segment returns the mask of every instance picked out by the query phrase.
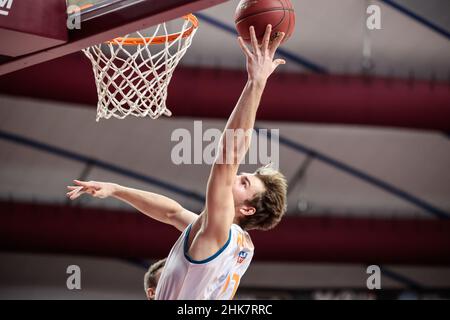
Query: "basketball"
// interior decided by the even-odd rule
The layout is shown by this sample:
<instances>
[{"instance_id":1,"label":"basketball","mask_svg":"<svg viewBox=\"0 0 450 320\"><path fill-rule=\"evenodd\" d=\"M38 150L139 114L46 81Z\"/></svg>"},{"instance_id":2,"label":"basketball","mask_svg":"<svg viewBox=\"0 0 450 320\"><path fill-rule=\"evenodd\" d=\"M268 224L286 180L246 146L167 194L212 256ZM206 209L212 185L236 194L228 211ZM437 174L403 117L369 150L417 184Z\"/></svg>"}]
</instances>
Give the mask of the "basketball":
<instances>
[{"instance_id":1,"label":"basketball","mask_svg":"<svg viewBox=\"0 0 450 320\"><path fill-rule=\"evenodd\" d=\"M290 0L241 0L236 10L235 19L236 29L245 42L250 42L250 35L249 30L250 26L254 26L256 35L258 40L261 41L263 37L268 24L272 24L272 29L271 40L279 33L284 32L285 36L283 42L287 41L292 35L295 28L295 14L294 9Z\"/></svg>"}]
</instances>

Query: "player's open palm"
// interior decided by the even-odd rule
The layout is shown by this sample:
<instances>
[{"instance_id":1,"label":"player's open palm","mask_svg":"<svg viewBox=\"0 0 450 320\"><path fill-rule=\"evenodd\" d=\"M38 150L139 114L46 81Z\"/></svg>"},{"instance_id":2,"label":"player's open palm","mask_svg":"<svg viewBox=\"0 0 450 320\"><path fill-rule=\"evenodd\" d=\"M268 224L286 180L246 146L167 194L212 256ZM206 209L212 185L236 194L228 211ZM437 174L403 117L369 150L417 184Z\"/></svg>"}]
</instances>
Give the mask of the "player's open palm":
<instances>
[{"instance_id":1,"label":"player's open palm","mask_svg":"<svg viewBox=\"0 0 450 320\"><path fill-rule=\"evenodd\" d=\"M254 26L250 27L251 47L251 51L247 46L241 36L238 39L241 47L247 58L247 70L250 80L266 81L269 77L280 64L286 64L285 60L281 59L274 59L274 56L283 39L286 34L281 33L271 39L272 26L268 24L262 43L258 43L258 40L256 36Z\"/></svg>"},{"instance_id":2,"label":"player's open palm","mask_svg":"<svg viewBox=\"0 0 450 320\"><path fill-rule=\"evenodd\" d=\"M89 194L94 197L101 198L106 198L112 195L114 191L115 184L111 183L92 181L87 181L89 182L84 181L74 180L75 186L68 186L67 189L70 190L66 195L68 197L72 200L76 199L83 194Z\"/></svg>"}]
</instances>

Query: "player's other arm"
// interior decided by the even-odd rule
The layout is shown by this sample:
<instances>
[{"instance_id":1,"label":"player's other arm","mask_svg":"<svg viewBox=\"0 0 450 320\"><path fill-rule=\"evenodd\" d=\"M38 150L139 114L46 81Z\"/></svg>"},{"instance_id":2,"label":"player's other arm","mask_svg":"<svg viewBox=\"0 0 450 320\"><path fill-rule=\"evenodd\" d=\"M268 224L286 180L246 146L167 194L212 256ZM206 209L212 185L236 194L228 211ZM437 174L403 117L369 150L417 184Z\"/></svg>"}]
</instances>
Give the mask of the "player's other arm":
<instances>
[{"instance_id":1,"label":"player's other arm","mask_svg":"<svg viewBox=\"0 0 450 320\"><path fill-rule=\"evenodd\" d=\"M164 223L169 224L182 231L198 217L196 214L183 208L179 203L167 197L158 194L122 186L117 184L105 182L89 181L90 182L74 180L75 186L68 186L69 191L66 195L72 200L74 200L84 193L89 194L94 197L101 198L113 197L129 204L146 215L154 219Z\"/></svg>"},{"instance_id":2,"label":"player's other arm","mask_svg":"<svg viewBox=\"0 0 450 320\"><path fill-rule=\"evenodd\" d=\"M216 239L219 245L224 243L228 236L229 229L235 217L235 206L232 191L233 184L241 161L248 150L251 140L251 134L254 127L256 115L267 80L276 68L286 62L280 59L274 60L274 55L284 36L283 34L270 43L271 26L268 25L262 44L257 41L254 28L250 28L252 44L252 52L248 49L242 38L238 38L240 45L247 59L248 80L222 134L218 156L212 167L207 188L206 213L203 217L202 226L204 232L209 234L212 238Z\"/></svg>"}]
</instances>

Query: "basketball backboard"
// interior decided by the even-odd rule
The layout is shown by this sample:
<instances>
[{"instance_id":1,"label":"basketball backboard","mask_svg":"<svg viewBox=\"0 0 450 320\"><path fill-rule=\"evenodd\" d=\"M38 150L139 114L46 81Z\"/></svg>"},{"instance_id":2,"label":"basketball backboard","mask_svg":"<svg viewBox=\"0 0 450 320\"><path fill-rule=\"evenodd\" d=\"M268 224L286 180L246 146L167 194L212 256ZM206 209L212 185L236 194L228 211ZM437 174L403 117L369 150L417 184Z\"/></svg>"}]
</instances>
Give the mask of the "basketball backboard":
<instances>
[{"instance_id":1,"label":"basketball backboard","mask_svg":"<svg viewBox=\"0 0 450 320\"><path fill-rule=\"evenodd\" d=\"M8 15L0 15L0 35L2 39L0 46L0 75L9 73L66 55L114 38L153 26L160 23L225 2L225 0L81 0L13 0L3 1L9 6ZM78 17L81 24L77 25L77 20L71 20L67 13L67 8L71 5L76 5L83 9Z\"/></svg>"}]
</instances>

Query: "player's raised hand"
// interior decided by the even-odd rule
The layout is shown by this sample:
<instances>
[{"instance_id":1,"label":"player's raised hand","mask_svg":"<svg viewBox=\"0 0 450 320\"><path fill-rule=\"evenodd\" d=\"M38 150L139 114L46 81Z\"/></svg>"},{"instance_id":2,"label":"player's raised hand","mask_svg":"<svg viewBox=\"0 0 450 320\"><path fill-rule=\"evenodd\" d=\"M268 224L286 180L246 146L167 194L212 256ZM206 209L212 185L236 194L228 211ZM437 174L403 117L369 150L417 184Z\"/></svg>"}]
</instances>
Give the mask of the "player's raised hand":
<instances>
[{"instance_id":1,"label":"player's raised hand","mask_svg":"<svg viewBox=\"0 0 450 320\"><path fill-rule=\"evenodd\" d=\"M101 198L106 198L112 195L115 189L115 184L111 183L92 181L87 181L89 182L84 181L74 180L75 186L67 186L67 189L71 191L66 193L66 196L72 200L76 199L83 194L89 194L94 197Z\"/></svg>"},{"instance_id":2,"label":"player's raised hand","mask_svg":"<svg viewBox=\"0 0 450 320\"><path fill-rule=\"evenodd\" d=\"M258 43L256 36L254 27L250 26L251 46L251 51L247 46L241 36L238 39L241 47L247 58L247 70L250 79L265 82L268 78L280 64L286 64L285 60L281 59L274 59L274 56L285 35L284 33L280 33L271 39L272 26L268 24L262 43Z\"/></svg>"}]
</instances>

